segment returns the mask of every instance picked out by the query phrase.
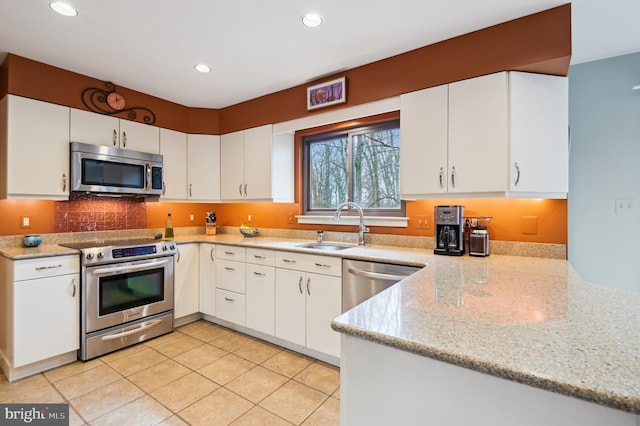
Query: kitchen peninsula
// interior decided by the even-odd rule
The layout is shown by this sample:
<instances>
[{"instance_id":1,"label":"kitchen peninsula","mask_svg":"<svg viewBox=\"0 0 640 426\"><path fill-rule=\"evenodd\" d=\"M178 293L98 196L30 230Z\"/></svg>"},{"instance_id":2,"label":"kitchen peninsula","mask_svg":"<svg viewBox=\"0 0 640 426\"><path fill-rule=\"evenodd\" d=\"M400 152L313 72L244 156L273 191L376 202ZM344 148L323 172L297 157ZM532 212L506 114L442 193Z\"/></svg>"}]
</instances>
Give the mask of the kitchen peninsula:
<instances>
[{"instance_id":1,"label":"kitchen peninsula","mask_svg":"<svg viewBox=\"0 0 640 426\"><path fill-rule=\"evenodd\" d=\"M343 424L552 425L638 425L640 409L640 295L610 289L582 281L567 261L503 256L479 259L432 256L422 270L337 318L331 326L342 333L341 384L341 412Z\"/></svg>"}]
</instances>

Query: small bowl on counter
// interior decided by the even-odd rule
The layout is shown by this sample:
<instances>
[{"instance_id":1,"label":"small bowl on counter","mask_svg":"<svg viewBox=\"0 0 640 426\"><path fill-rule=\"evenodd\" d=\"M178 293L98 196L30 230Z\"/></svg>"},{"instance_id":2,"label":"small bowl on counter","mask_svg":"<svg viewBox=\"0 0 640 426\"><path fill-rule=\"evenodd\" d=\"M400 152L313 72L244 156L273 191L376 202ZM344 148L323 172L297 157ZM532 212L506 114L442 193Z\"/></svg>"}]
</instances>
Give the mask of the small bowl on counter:
<instances>
[{"instance_id":1,"label":"small bowl on counter","mask_svg":"<svg viewBox=\"0 0 640 426\"><path fill-rule=\"evenodd\" d=\"M239 230L242 235L246 238L250 238L254 236L258 233L258 229L253 227L240 227Z\"/></svg>"},{"instance_id":2,"label":"small bowl on counter","mask_svg":"<svg viewBox=\"0 0 640 426\"><path fill-rule=\"evenodd\" d=\"M42 242L42 238L41 236L36 234L31 234L33 235L25 235L23 239L23 243L25 247L38 247Z\"/></svg>"}]
</instances>

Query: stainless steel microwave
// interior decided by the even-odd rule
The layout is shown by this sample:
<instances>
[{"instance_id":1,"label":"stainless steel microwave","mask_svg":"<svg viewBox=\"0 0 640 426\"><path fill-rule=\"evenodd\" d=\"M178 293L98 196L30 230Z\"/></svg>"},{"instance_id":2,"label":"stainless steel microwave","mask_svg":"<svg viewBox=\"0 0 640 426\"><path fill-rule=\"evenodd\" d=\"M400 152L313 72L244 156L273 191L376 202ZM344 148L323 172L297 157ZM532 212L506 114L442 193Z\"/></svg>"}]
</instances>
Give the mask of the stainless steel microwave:
<instances>
[{"instance_id":1,"label":"stainless steel microwave","mask_svg":"<svg viewBox=\"0 0 640 426\"><path fill-rule=\"evenodd\" d=\"M161 195L163 187L162 171L163 159L162 155L75 142L70 142L70 166L71 191L106 194L148 196Z\"/></svg>"}]
</instances>

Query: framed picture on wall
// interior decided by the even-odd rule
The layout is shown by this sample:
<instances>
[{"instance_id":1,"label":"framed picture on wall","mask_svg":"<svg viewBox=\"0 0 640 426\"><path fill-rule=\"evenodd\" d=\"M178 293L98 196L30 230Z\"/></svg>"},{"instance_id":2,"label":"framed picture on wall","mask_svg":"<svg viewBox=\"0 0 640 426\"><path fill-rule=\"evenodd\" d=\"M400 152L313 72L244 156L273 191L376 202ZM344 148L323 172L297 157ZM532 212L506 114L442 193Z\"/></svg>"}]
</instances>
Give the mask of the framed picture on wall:
<instances>
[{"instance_id":1,"label":"framed picture on wall","mask_svg":"<svg viewBox=\"0 0 640 426\"><path fill-rule=\"evenodd\" d=\"M309 110L347 102L346 101L346 81L345 77L314 85L307 88L307 109Z\"/></svg>"}]
</instances>

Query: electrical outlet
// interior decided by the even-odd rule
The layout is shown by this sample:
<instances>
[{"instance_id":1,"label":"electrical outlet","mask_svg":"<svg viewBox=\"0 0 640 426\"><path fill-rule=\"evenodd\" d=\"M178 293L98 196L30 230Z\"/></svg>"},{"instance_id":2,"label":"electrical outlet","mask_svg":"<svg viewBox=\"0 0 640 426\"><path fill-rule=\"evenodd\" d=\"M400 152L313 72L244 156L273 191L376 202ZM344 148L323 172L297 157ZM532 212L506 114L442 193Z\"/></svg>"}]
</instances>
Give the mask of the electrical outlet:
<instances>
[{"instance_id":1,"label":"electrical outlet","mask_svg":"<svg viewBox=\"0 0 640 426\"><path fill-rule=\"evenodd\" d=\"M295 217L297 213L296 211L290 211L288 215L288 224L294 224L296 219Z\"/></svg>"},{"instance_id":2,"label":"electrical outlet","mask_svg":"<svg viewBox=\"0 0 640 426\"><path fill-rule=\"evenodd\" d=\"M615 201L615 215L623 215L628 216L632 215L636 213L638 209L638 198L617 198Z\"/></svg>"},{"instance_id":3,"label":"electrical outlet","mask_svg":"<svg viewBox=\"0 0 640 426\"><path fill-rule=\"evenodd\" d=\"M25 229L27 229L31 228L30 223L30 217L28 216L20 216L20 228Z\"/></svg>"},{"instance_id":4,"label":"electrical outlet","mask_svg":"<svg viewBox=\"0 0 640 426\"><path fill-rule=\"evenodd\" d=\"M423 215L417 215L416 218L417 222L416 227L416 229L430 229L431 227L430 223L429 216Z\"/></svg>"},{"instance_id":5,"label":"electrical outlet","mask_svg":"<svg viewBox=\"0 0 640 426\"><path fill-rule=\"evenodd\" d=\"M190 214L189 218L190 222L194 222L194 214Z\"/></svg>"},{"instance_id":6,"label":"electrical outlet","mask_svg":"<svg viewBox=\"0 0 640 426\"><path fill-rule=\"evenodd\" d=\"M247 219L248 222L251 222L252 220L252 215L250 214L248 214Z\"/></svg>"}]
</instances>

